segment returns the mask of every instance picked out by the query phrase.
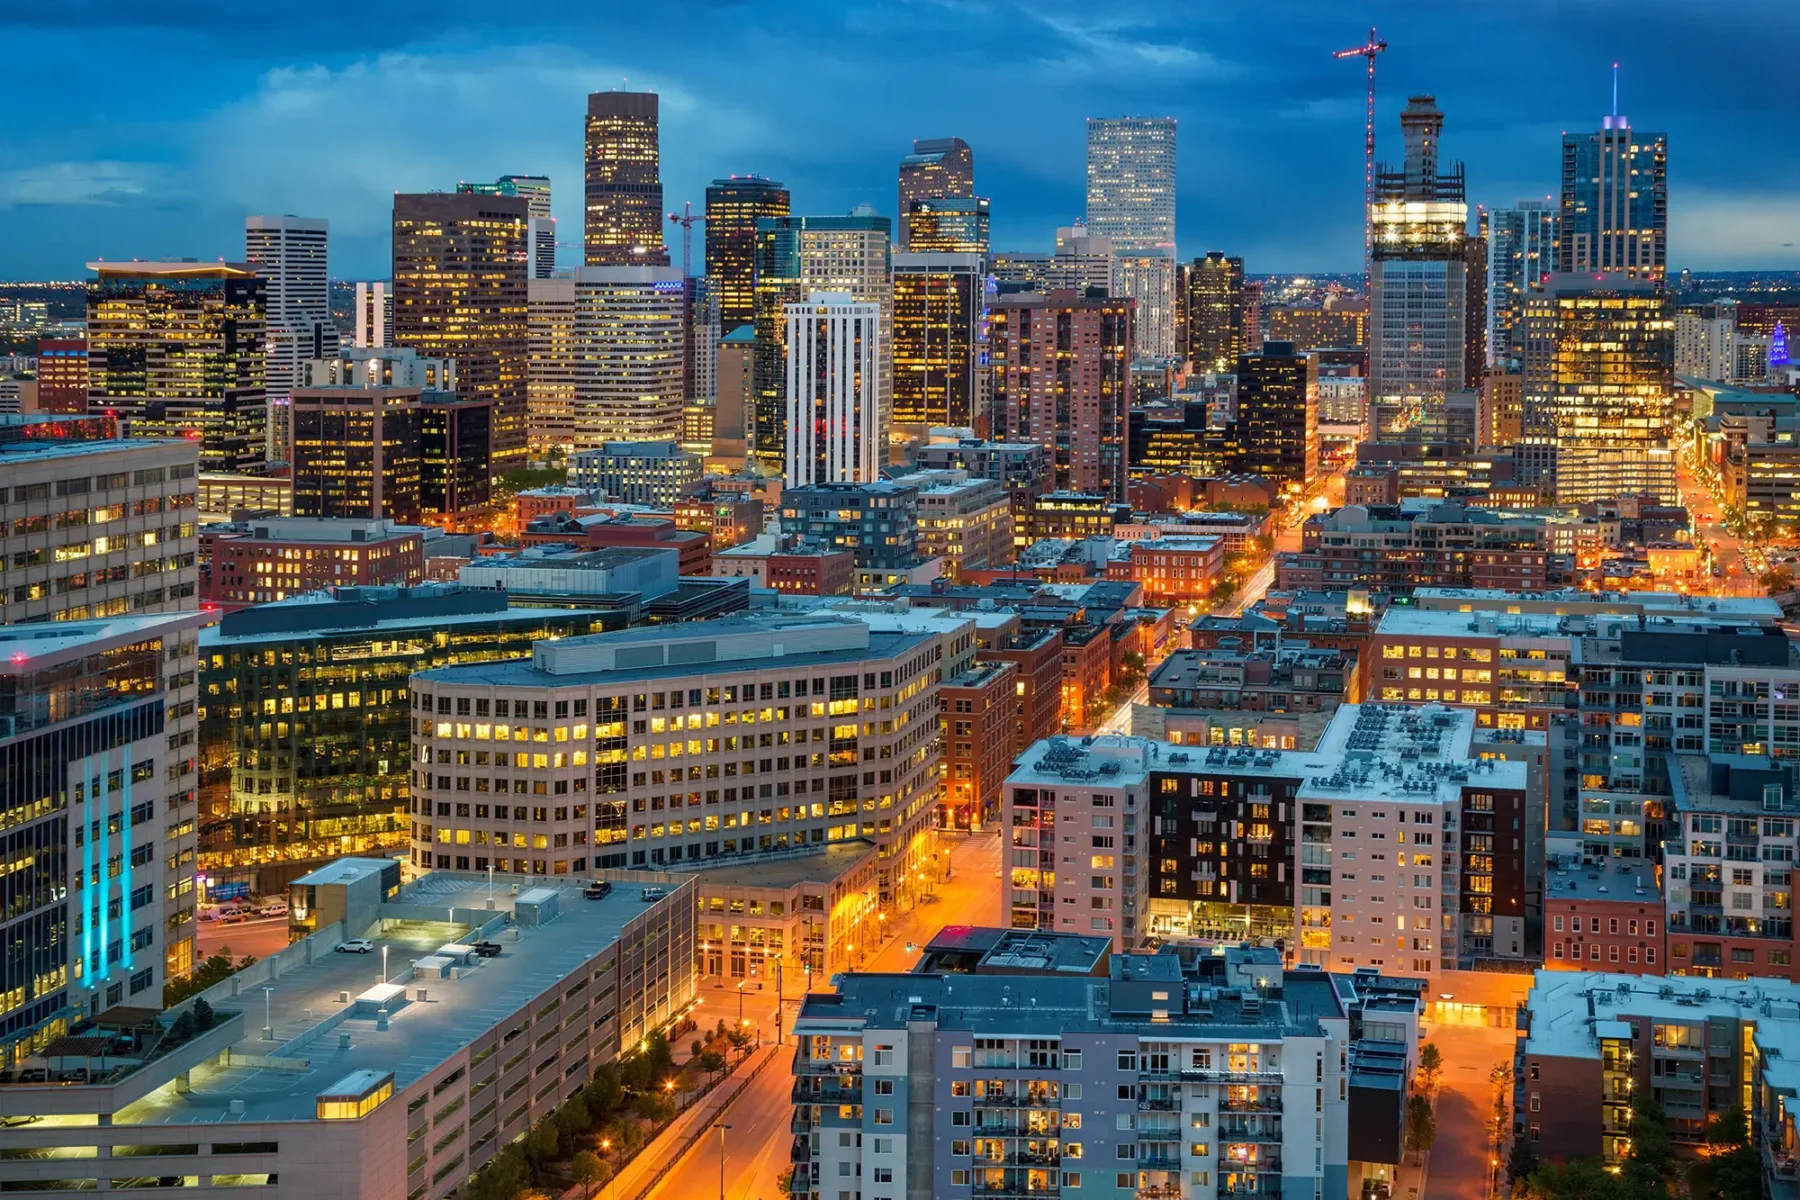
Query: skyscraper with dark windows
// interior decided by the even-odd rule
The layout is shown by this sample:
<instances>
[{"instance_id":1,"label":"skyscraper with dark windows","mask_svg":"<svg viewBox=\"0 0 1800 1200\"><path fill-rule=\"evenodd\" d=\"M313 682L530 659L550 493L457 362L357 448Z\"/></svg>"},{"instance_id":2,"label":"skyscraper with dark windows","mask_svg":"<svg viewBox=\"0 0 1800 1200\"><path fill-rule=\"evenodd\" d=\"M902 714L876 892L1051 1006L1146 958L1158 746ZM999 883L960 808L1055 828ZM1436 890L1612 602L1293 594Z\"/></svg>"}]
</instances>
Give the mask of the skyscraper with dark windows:
<instances>
[{"instance_id":1,"label":"skyscraper with dark windows","mask_svg":"<svg viewBox=\"0 0 1800 1200\"><path fill-rule=\"evenodd\" d=\"M760 218L786 217L790 211L790 192L782 183L757 175L744 175L715 179L706 191L705 274L712 279L721 329L729 331L754 320L755 261L754 252L757 223Z\"/></svg>"},{"instance_id":2,"label":"skyscraper with dark windows","mask_svg":"<svg viewBox=\"0 0 1800 1200\"><path fill-rule=\"evenodd\" d=\"M893 264L894 327L892 424L921 430L935 426L965 428L985 425L986 414L980 411L984 290L984 258L974 253L914 253L896 255Z\"/></svg>"},{"instance_id":3,"label":"skyscraper with dark windows","mask_svg":"<svg viewBox=\"0 0 1800 1200\"><path fill-rule=\"evenodd\" d=\"M912 201L908 210L902 216L906 233L903 243L912 253L988 254L990 212L987 198L923 198Z\"/></svg>"},{"instance_id":4,"label":"skyscraper with dark windows","mask_svg":"<svg viewBox=\"0 0 1800 1200\"><path fill-rule=\"evenodd\" d=\"M858 210L843 216L808 217L791 215L759 218L754 245L755 280L753 326L753 413L745 414L746 434L753 452L768 468L783 469L787 437L787 305L802 303L814 292L847 292L855 302L876 304L882 315L876 383L878 427L884 435L890 424L892 404L890 339L895 317L891 254L892 221L861 205ZM884 447L878 461L886 462Z\"/></svg>"},{"instance_id":5,"label":"skyscraper with dark windows","mask_svg":"<svg viewBox=\"0 0 1800 1200\"><path fill-rule=\"evenodd\" d=\"M1517 360L1523 352L1523 317L1526 292L1540 284L1555 267L1559 211L1549 200L1522 200L1510 207L1497 209L1488 214L1487 271L1489 354L1491 361Z\"/></svg>"},{"instance_id":6,"label":"skyscraper with dark windows","mask_svg":"<svg viewBox=\"0 0 1800 1200\"><path fill-rule=\"evenodd\" d=\"M1194 371L1223 373L1234 370L1239 356L1248 348L1245 339L1245 300L1243 259L1219 251L1209 251L1204 257L1196 259L1187 273L1185 326L1187 342L1184 354Z\"/></svg>"},{"instance_id":7,"label":"skyscraper with dark windows","mask_svg":"<svg viewBox=\"0 0 1800 1200\"><path fill-rule=\"evenodd\" d=\"M1560 228L1557 232L1557 270L1561 272L1621 273L1630 277L1663 280L1666 276L1667 238L1667 134L1633 130L1627 118L1615 112L1603 118L1601 130L1590 133L1565 133L1563 140Z\"/></svg>"},{"instance_id":8,"label":"skyscraper with dark windows","mask_svg":"<svg viewBox=\"0 0 1800 1200\"><path fill-rule=\"evenodd\" d=\"M589 94L585 130L585 264L592 266L621 265L668 265L668 258L663 239L664 213L659 151L659 99L657 94L613 91Z\"/></svg>"},{"instance_id":9,"label":"skyscraper with dark windows","mask_svg":"<svg viewBox=\"0 0 1800 1200\"><path fill-rule=\"evenodd\" d=\"M508 174L490 184L458 183L457 191L463 193L503 196L519 196L527 199L530 206L530 240L532 264L531 278L548 280L555 272L557 223L552 214L551 180L544 176Z\"/></svg>"},{"instance_id":10,"label":"skyscraper with dark windows","mask_svg":"<svg viewBox=\"0 0 1800 1200\"><path fill-rule=\"evenodd\" d=\"M1299 493L1317 477L1319 458L1317 356L1297 351L1292 342L1267 342L1259 351L1243 353L1236 365L1238 381L1236 431L1241 451L1240 470L1263 476L1291 493Z\"/></svg>"},{"instance_id":11,"label":"skyscraper with dark windows","mask_svg":"<svg viewBox=\"0 0 1800 1200\"><path fill-rule=\"evenodd\" d=\"M915 201L975 197L972 150L961 138L914 139L914 152L901 160L898 176L898 249L903 251L909 248L908 216Z\"/></svg>"},{"instance_id":12,"label":"skyscraper with dark windows","mask_svg":"<svg viewBox=\"0 0 1800 1200\"><path fill-rule=\"evenodd\" d=\"M87 265L98 277L88 284L86 315L89 350L89 407L125 418L131 436L186 438L200 442L200 469L210 472L241 472L265 460L267 280L249 263L170 261L95 262Z\"/></svg>"},{"instance_id":13,"label":"skyscraper with dark windows","mask_svg":"<svg viewBox=\"0 0 1800 1200\"><path fill-rule=\"evenodd\" d=\"M527 438L528 291L530 278L529 203L525 197L453 193L398 194L394 197L392 272L394 295L393 344L417 350L422 357L454 360L461 395L492 402L491 446L495 473L525 465Z\"/></svg>"}]
</instances>

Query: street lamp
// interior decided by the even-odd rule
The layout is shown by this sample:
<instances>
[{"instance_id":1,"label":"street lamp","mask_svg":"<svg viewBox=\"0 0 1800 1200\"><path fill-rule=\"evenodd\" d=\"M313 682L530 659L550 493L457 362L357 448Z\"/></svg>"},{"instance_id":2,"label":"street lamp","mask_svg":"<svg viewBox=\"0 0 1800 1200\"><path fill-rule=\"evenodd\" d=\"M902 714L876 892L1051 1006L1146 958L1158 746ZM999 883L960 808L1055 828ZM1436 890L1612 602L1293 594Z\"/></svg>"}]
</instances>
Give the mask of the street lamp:
<instances>
[{"instance_id":1,"label":"street lamp","mask_svg":"<svg viewBox=\"0 0 1800 1200\"><path fill-rule=\"evenodd\" d=\"M610 1153L612 1144L609 1138L602 1138L599 1143L604 1159L612 1170L610 1174L607 1187L608 1195L611 1196L616 1182L616 1170L613 1166Z\"/></svg>"},{"instance_id":2,"label":"street lamp","mask_svg":"<svg viewBox=\"0 0 1800 1200\"><path fill-rule=\"evenodd\" d=\"M262 1039L266 1041L273 1041L273 1034L271 1012L271 1004L272 986L264 986L262 989L265 995L265 1023L262 1033Z\"/></svg>"},{"instance_id":3,"label":"street lamp","mask_svg":"<svg viewBox=\"0 0 1800 1200\"><path fill-rule=\"evenodd\" d=\"M744 1024L743 1009L745 980L741 980L736 984L738 1004L738 1023L740 1027Z\"/></svg>"},{"instance_id":4,"label":"street lamp","mask_svg":"<svg viewBox=\"0 0 1800 1200\"><path fill-rule=\"evenodd\" d=\"M382 947L383 961L383 975L382 984L387 984L389 977L388 957L389 953L389 947L385 945Z\"/></svg>"},{"instance_id":5,"label":"street lamp","mask_svg":"<svg viewBox=\"0 0 1800 1200\"><path fill-rule=\"evenodd\" d=\"M720 1200L725 1200L725 1165L726 1161L725 1148L725 1132L732 1127L729 1123L716 1122L713 1127L719 1131L720 1168L720 1185L719 1196Z\"/></svg>"}]
</instances>

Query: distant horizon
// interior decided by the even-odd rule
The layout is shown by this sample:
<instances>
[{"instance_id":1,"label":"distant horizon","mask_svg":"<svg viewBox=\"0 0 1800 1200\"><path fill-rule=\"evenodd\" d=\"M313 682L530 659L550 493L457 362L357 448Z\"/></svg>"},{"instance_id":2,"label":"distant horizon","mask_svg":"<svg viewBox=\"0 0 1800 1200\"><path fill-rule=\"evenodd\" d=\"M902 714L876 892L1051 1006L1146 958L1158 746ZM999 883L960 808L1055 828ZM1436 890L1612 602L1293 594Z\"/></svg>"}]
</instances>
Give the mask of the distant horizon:
<instances>
[{"instance_id":1,"label":"distant horizon","mask_svg":"<svg viewBox=\"0 0 1800 1200\"><path fill-rule=\"evenodd\" d=\"M1794 289L1800 289L1800 267L1773 267L1724 270L1702 270L1674 267L1669 272L1671 280L1686 275L1696 280L1746 280L1775 276L1790 276ZM1246 272L1245 279L1251 281L1309 279L1334 282L1342 280L1361 281L1361 270L1339 270L1321 271L1295 270L1275 272ZM85 279L0 279L0 290L16 287L82 287L92 281ZM388 275L356 276L342 276L333 274L327 279L330 285L340 285L390 281ZM117 261L171 261L167 259L143 258ZM572 269L559 266L558 270Z\"/></svg>"},{"instance_id":2,"label":"distant horizon","mask_svg":"<svg viewBox=\"0 0 1800 1200\"><path fill-rule=\"evenodd\" d=\"M1499 9L1372 0L1352 14L1320 0L1285 0L1277 12L1122 0L1100 12L1077 0L877 0L852 7L810 0L494 10L469 0L438 0L425 21L416 0L324 0L303 10L265 7L249 14L215 0L151 9L128 0L87 0L71 5L11 6L0 25L25 52L10 64L15 108L0 155L1 279L73 278L84 261L139 257L173 248L203 260L241 255L245 214L292 211L332 221L334 274L351 279L385 275L393 193L436 190L511 173L548 175L563 243L582 241L582 131L586 94L619 85L660 94L663 208L702 203L710 179L751 172L784 181L800 214L896 209L896 168L915 138L961 136L973 149L977 194L992 199L994 245L1043 249L1085 209L1085 118L1130 113L1166 113L1179 121L1177 245L1241 255L1251 273L1353 272L1362 259L1364 64L1331 53L1364 42L1372 22L1390 47L1378 62L1378 158L1399 161L1398 113L1412 93L1432 93L1445 115L1443 159L1467 164L1471 211L1559 193L1562 132L1597 128L1612 104L1612 64L1620 62L1618 103L1637 128L1669 136L1669 257L1699 271L1800 269L1800 157L1766 152L1786 131L1788 48L1800 42L1800 7L1777 0L1739 0L1725 21L1682 0L1527 0ZM166 87L169 63L201 64Z\"/></svg>"}]
</instances>

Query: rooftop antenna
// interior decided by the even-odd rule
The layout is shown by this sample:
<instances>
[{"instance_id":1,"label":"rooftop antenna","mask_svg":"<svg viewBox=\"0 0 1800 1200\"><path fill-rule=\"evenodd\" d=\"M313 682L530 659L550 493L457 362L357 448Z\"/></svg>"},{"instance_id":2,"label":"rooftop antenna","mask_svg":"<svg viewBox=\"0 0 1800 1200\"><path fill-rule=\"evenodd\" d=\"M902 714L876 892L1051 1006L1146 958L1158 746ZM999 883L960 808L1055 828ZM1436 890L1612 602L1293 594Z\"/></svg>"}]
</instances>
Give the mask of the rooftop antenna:
<instances>
[{"instance_id":1,"label":"rooftop antenna","mask_svg":"<svg viewBox=\"0 0 1800 1200\"><path fill-rule=\"evenodd\" d=\"M1619 115L1618 94L1618 75L1619 63L1615 61L1612 65L1612 100L1611 113L1615 118Z\"/></svg>"}]
</instances>

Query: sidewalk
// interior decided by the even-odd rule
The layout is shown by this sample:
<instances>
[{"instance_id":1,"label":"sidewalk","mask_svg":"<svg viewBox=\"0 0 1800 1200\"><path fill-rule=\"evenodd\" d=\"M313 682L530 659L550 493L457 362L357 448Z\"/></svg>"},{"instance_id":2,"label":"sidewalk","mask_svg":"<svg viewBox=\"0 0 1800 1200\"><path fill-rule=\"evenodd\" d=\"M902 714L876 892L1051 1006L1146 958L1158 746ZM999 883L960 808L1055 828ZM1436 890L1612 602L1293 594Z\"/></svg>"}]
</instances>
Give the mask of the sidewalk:
<instances>
[{"instance_id":1,"label":"sidewalk","mask_svg":"<svg viewBox=\"0 0 1800 1200\"><path fill-rule=\"evenodd\" d=\"M785 1047L773 1044L766 1044L748 1055L738 1067L699 1101L682 1112L630 1161L619 1172L612 1182L594 1192L596 1200L636 1200L657 1184L680 1160L736 1097L739 1091ZM578 1183L560 1195L559 1200L584 1200L586 1187Z\"/></svg>"}]
</instances>

